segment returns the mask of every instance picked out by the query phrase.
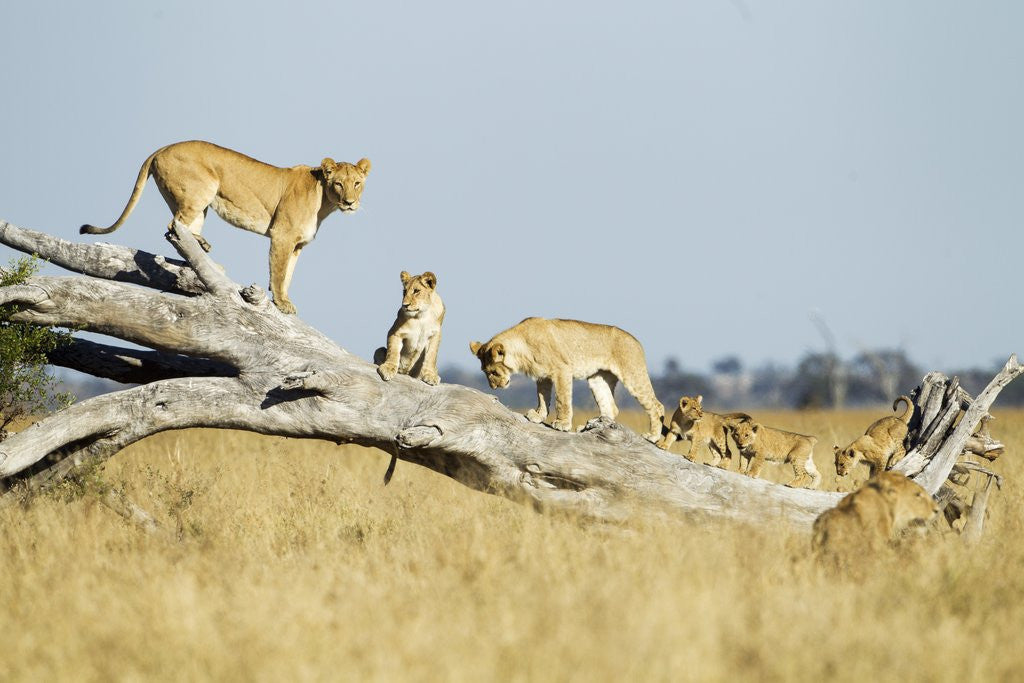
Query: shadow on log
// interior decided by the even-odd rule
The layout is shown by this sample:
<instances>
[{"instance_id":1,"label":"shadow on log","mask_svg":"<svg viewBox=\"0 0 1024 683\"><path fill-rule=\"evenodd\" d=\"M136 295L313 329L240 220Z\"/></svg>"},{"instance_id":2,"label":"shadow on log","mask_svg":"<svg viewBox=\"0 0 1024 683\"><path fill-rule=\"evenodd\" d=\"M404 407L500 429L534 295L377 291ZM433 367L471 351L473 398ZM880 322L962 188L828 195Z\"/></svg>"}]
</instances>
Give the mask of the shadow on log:
<instances>
[{"instance_id":1,"label":"shadow on log","mask_svg":"<svg viewBox=\"0 0 1024 683\"><path fill-rule=\"evenodd\" d=\"M153 349L140 351L81 340L51 359L55 364L141 386L85 400L46 418L0 443L0 481L42 489L108 458L135 441L160 431L193 427L225 428L378 447L403 461L427 467L474 489L528 503L543 511L561 511L604 520L624 520L639 512L728 518L757 524L781 519L807 529L819 513L839 502L842 493L795 489L692 462L660 450L621 425L605 419L592 420L581 433L565 433L531 423L482 392L458 385L430 386L402 375L385 384L370 363L351 354L297 317L280 313L257 286L240 287L212 262L188 231L176 225L170 239L184 263L114 245L72 243L0 221L0 243L35 254L86 277L35 276L24 284L0 289L0 305L16 305L14 320L100 333ZM1024 369L1013 356L983 392L974 400L955 381L931 372L915 393L915 426L907 457L896 467L936 494L1001 389Z\"/></svg>"}]
</instances>

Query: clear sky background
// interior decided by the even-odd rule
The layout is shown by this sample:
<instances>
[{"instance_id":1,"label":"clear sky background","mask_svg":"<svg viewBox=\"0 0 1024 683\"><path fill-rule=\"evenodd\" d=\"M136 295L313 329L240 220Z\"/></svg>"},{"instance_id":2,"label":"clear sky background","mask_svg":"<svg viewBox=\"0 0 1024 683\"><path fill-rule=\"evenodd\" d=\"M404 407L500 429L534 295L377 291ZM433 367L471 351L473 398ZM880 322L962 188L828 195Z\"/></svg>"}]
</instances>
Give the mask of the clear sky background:
<instances>
[{"instance_id":1,"label":"clear sky background","mask_svg":"<svg viewBox=\"0 0 1024 683\"><path fill-rule=\"evenodd\" d=\"M1020 292L1024 262L1024 2L755 2L748 0L487 3L473 2L5 3L0 8L0 218L71 239L104 239L165 254L169 211L151 181L129 222L109 237L77 236L80 223L108 225L121 213L142 161L160 145L203 138L277 165L318 164L323 157L374 162L360 213L330 216L300 260L290 294L302 317L350 350L367 358L383 340L400 302L399 270L434 270L448 310L439 362L472 365L468 341L485 339L528 316L567 317L619 325L642 340L654 370L672 355L692 370L731 353L750 363L792 361L823 343L807 314L818 309L833 329L845 356L865 347L900 347L934 369L986 364L1024 350ZM204 234L235 281L267 285L269 240L228 226L211 213Z\"/></svg>"}]
</instances>

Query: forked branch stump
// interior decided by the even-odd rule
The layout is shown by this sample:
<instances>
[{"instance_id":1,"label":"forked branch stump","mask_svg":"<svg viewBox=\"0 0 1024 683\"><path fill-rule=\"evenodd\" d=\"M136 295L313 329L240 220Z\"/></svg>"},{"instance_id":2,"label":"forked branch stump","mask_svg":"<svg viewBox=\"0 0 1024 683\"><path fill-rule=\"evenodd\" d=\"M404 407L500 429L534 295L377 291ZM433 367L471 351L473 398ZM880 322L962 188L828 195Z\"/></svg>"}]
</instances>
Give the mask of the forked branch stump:
<instances>
[{"instance_id":1,"label":"forked branch stump","mask_svg":"<svg viewBox=\"0 0 1024 683\"><path fill-rule=\"evenodd\" d=\"M542 510L563 511L606 520L621 520L643 510L670 515L706 515L759 523L780 518L805 527L842 497L841 493L794 489L696 463L662 451L616 422L593 419L581 433L565 433L531 423L482 392L450 383L433 387L401 375L384 383L370 363L348 352L297 317L281 314L258 287L234 284L180 225L169 237L185 262L109 244L73 243L0 221L0 242L39 256L86 277L36 276L24 284L0 289L0 305L16 304L15 320L100 333L153 349L141 351L81 340L53 355L52 362L99 377L141 385L86 400L46 418L0 443L0 481L44 487L113 455L132 442L164 430L201 427L242 429L260 433L374 446L452 478L473 489L531 503ZM941 486L1001 388L1024 370L1014 356L975 400L949 379L932 372L917 391L914 430L909 456L898 466L934 494Z\"/></svg>"}]
</instances>

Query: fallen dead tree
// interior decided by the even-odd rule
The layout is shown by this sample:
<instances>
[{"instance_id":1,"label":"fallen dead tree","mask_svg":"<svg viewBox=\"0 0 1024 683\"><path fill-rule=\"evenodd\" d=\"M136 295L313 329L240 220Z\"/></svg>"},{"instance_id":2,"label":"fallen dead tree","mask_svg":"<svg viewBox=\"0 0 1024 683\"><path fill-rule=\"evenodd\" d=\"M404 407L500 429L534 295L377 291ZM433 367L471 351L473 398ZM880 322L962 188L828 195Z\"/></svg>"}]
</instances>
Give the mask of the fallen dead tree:
<instances>
[{"instance_id":1,"label":"fallen dead tree","mask_svg":"<svg viewBox=\"0 0 1024 683\"><path fill-rule=\"evenodd\" d=\"M565 433L528 422L486 394L460 385L430 386L402 375L384 383L370 363L348 352L297 317L278 312L261 288L234 284L179 225L168 238L186 261L177 261L116 245L73 243L0 221L0 243L40 256L83 277L36 276L25 283L0 289L0 305L17 305L14 320L99 333L152 349L143 351L78 339L51 358L52 362L99 377L140 385L80 402L0 442L0 478L11 498L14 483L42 489L107 459L131 443L159 431L196 427L233 428L268 434L377 446L398 459L426 467L474 489L528 503L547 511L563 511L606 520L622 520L642 510L671 515L707 515L757 523L780 518L808 528L817 515L837 502L843 494L790 488L692 462L660 450L616 422L593 419L581 433ZM1002 387L1024 370L1013 356L976 400L947 378L932 372L918 389L909 455L898 467L935 494L942 486ZM124 512L144 521L144 512L124 502Z\"/></svg>"}]
</instances>

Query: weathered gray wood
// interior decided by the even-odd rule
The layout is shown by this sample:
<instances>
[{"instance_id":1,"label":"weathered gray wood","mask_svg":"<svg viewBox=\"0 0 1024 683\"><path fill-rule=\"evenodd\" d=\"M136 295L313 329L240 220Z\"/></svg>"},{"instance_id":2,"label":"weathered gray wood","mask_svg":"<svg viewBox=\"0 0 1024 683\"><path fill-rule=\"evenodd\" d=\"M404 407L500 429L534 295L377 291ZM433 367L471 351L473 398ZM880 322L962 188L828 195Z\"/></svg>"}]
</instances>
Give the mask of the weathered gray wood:
<instances>
[{"instance_id":1,"label":"weathered gray wood","mask_svg":"<svg viewBox=\"0 0 1024 683\"><path fill-rule=\"evenodd\" d=\"M160 290L182 294L200 294L206 291L195 272L187 263L117 245L102 243L74 243L40 232L18 227L0 218L0 242L25 253L33 254L70 271L105 279L146 286Z\"/></svg>"},{"instance_id":2,"label":"weathered gray wood","mask_svg":"<svg viewBox=\"0 0 1024 683\"><path fill-rule=\"evenodd\" d=\"M782 519L807 528L819 513L836 504L843 493L794 489L695 463L662 451L624 427L606 419L593 420L582 433L565 433L527 421L486 394L457 385L430 386L405 376L382 382L373 365L345 351L295 316L281 314L258 288L240 288L213 263L188 231L174 225L174 245L196 269L201 294L184 297L101 280L76 277L35 277L23 285L0 289L0 303L18 304L17 320L99 332L159 350L135 354L113 347L102 349L79 342L79 369L96 370L102 358L114 358L106 376L130 377L133 365L149 383L80 402L0 442L0 477L43 487L81 468L94 465L141 438L160 431L193 427L237 428L261 433L374 446L450 477L474 489L529 503L543 510L559 510L608 520L621 520L639 512L724 517L755 523ZM949 472L946 461L937 457L923 462L919 478L933 494ZM5 225L0 243L14 235L23 247L52 238ZM122 274L92 266L80 269L110 280ZM135 251L137 261L152 262Z\"/></svg>"},{"instance_id":3,"label":"weathered gray wood","mask_svg":"<svg viewBox=\"0 0 1024 683\"><path fill-rule=\"evenodd\" d=\"M893 468L912 478L933 494L948 476L953 466L964 451L965 445L989 410L999 392L1010 382L1024 372L1024 365L1018 362L1017 355L1013 354L1004 366L983 391L974 399L953 430L930 458L918 450L912 451ZM959 411L961 404L961 394L954 391L948 403Z\"/></svg>"}]
</instances>

